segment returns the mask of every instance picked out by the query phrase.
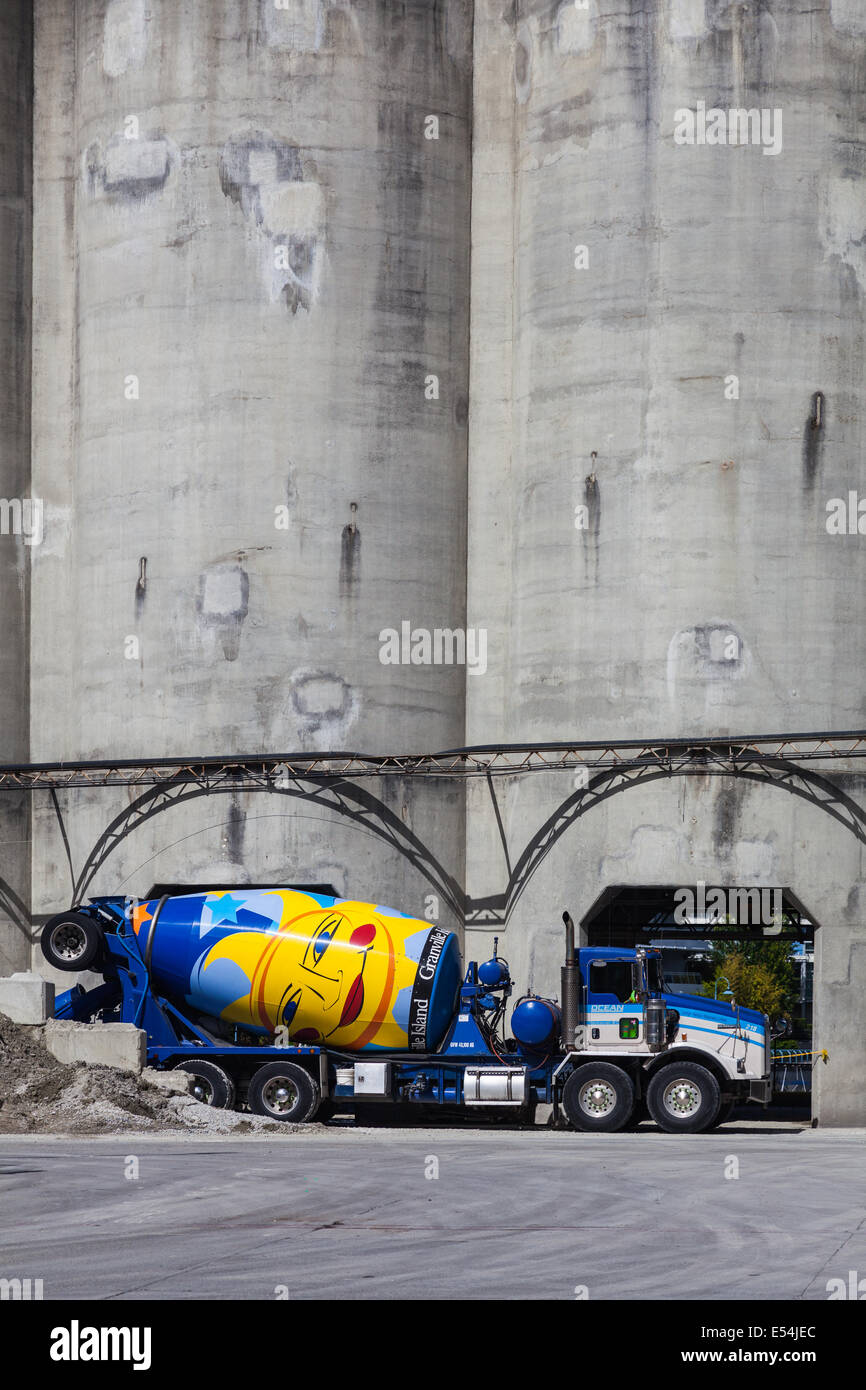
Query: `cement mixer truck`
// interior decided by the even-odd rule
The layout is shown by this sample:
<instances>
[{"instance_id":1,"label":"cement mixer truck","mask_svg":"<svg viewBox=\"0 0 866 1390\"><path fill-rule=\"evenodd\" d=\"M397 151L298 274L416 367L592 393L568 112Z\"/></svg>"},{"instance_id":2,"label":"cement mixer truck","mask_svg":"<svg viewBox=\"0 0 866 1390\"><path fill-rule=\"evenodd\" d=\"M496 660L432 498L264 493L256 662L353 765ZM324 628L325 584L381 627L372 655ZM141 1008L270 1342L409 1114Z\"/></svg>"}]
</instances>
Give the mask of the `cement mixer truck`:
<instances>
[{"instance_id":1,"label":"cement mixer truck","mask_svg":"<svg viewBox=\"0 0 866 1390\"><path fill-rule=\"evenodd\" d=\"M40 940L45 959L61 972L97 971L103 982L88 990L80 983L56 998L56 1018L132 1023L146 1032L148 1065L188 1072L197 1098L213 1107L240 1108L281 1121L306 1122L352 1111L357 1123L483 1112L532 1120L537 1103L551 1104L553 1123L584 1131L612 1132L634 1126L646 1113L667 1132L702 1132L723 1123L737 1102L769 1103L771 1095L770 1027L766 1015L706 998L671 993L664 984L660 952L648 946L629 949L575 947L573 925L567 911L560 998L525 993L507 1013L514 985L495 938L492 958L462 969L456 934L383 906L294 889L242 889L168 896L143 901L101 896L47 921Z\"/></svg>"}]
</instances>

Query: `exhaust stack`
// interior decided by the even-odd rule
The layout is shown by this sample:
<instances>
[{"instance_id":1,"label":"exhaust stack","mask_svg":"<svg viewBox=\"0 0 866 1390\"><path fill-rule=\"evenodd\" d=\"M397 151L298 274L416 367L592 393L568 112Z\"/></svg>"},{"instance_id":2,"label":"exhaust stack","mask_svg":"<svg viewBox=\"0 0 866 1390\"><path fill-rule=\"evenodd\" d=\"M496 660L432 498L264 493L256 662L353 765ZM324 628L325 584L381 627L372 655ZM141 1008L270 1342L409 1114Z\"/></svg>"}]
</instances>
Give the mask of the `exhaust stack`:
<instances>
[{"instance_id":1,"label":"exhaust stack","mask_svg":"<svg viewBox=\"0 0 866 1390\"><path fill-rule=\"evenodd\" d=\"M579 973L575 950L574 922L567 910L562 915L566 930L566 944L565 963L561 970L562 1028L563 1047L566 1051L575 1050L575 1032L578 1025L579 1011Z\"/></svg>"}]
</instances>

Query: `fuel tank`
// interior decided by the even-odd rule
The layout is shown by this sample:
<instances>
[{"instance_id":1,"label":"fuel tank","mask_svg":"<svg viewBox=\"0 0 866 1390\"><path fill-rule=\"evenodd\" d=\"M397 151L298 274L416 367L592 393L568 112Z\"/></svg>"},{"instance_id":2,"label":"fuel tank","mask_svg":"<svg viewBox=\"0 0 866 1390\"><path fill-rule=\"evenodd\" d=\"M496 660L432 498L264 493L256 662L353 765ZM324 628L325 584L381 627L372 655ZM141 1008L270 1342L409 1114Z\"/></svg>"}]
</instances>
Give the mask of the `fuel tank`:
<instances>
[{"instance_id":1,"label":"fuel tank","mask_svg":"<svg viewBox=\"0 0 866 1390\"><path fill-rule=\"evenodd\" d=\"M436 1050L453 1018L461 976L459 946L455 934L386 907L288 889L238 891L202 893L147 900L135 906L130 918L154 988L195 1010L238 1025L258 1035L273 1035L285 1027L290 1043L325 1044L350 1052Z\"/></svg>"},{"instance_id":2,"label":"fuel tank","mask_svg":"<svg viewBox=\"0 0 866 1390\"><path fill-rule=\"evenodd\" d=\"M518 1001L511 1016L511 1030L514 1037L521 1047L528 1050L541 1050L554 1046L561 1031L561 1012L558 1006L551 1000L535 996L527 996Z\"/></svg>"}]
</instances>

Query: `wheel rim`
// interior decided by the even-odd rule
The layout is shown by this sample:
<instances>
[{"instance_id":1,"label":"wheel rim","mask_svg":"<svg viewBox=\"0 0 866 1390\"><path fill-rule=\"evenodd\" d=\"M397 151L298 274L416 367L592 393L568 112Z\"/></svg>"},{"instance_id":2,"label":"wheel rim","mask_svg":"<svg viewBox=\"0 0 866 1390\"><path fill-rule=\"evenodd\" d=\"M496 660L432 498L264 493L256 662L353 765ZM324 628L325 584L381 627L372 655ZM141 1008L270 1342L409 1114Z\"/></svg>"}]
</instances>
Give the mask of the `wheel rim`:
<instances>
[{"instance_id":1,"label":"wheel rim","mask_svg":"<svg viewBox=\"0 0 866 1390\"><path fill-rule=\"evenodd\" d=\"M615 1107L617 1099L616 1093L612 1085L606 1080L596 1078L586 1082L581 1086L578 1097L578 1102L582 1111L589 1116L598 1117L609 1115Z\"/></svg>"},{"instance_id":2,"label":"wheel rim","mask_svg":"<svg viewBox=\"0 0 866 1390\"><path fill-rule=\"evenodd\" d=\"M686 1078L678 1078L669 1083L666 1087L663 1094L663 1102L666 1112L675 1117L687 1117L695 1115L699 1109L703 1099L701 1089L693 1080Z\"/></svg>"},{"instance_id":3,"label":"wheel rim","mask_svg":"<svg viewBox=\"0 0 866 1390\"><path fill-rule=\"evenodd\" d=\"M213 1105L214 1093L214 1088L211 1082L206 1078L199 1075L193 1074L192 1083L192 1093L199 1102L209 1105Z\"/></svg>"},{"instance_id":4,"label":"wheel rim","mask_svg":"<svg viewBox=\"0 0 866 1390\"><path fill-rule=\"evenodd\" d=\"M87 945L87 938L83 929L77 923L70 922L59 925L52 933L51 940L52 949L58 957L68 962L76 961L84 955Z\"/></svg>"},{"instance_id":5,"label":"wheel rim","mask_svg":"<svg viewBox=\"0 0 866 1390\"><path fill-rule=\"evenodd\" d=\"M264 1106L273 1114L285 1114L290 1112L297 1106L299 1095L298 1089L294 1082L288 1077L274 1077L267 1082L262 1091L262 1098Z\"/></svg>"}]
</instances>

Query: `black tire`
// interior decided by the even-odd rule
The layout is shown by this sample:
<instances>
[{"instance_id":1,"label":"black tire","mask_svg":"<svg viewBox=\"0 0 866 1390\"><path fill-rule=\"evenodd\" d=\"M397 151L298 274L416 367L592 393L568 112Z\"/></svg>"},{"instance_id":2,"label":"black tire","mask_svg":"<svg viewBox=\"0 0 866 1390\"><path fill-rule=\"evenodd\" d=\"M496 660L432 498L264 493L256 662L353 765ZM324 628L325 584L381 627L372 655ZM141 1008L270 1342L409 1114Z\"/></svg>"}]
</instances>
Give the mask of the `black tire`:
<instances>
[{"instance_id":1,"label":"black tire","mask_svg":"<svg viewBox=\"0 0 866 1390\"><path fill-rule=\"evenodd\" d=\"M697 1133L706 1131L714 1125L721 1107L721 1093L719 1084L714 1075L701 1065L691 1062L674 1063L662 1067L651 1079L647 1093L647 1102L651 1117L660 1128L670 1133Z\"/></svg>"},{"instance_id":2,"label":"black tire","mask_svg":"<svg viewBox=\"0 0 866 1390\"><path fill-rule=\"evenodd\" d=\"M101 954L103 946L103 935L99 924L86 914L71 911L53 916L43 927L40 940L43 956L53 968L67 973L89 970Z\"/></svg>"},{"instance_id":3,"label":"black tire","mask_svg":"<svg viewBox=\"0 0 866 1390\"><path fill-rule=\"evenodd\" d=\"M235 1100L235 1086L231 1077L218 1065L205 1059L189 1058L178 1063L171 1069L188 1073L194 1078L193 1093L197 1100L214 1108L233 1109Z\"/></svg>"},{"instance_id":4,"label":"black tire","mask_svg":"<svg viewBox=\"0 0 866 1390\"><path fill-rule=\"evenodd\" d=\"M628 1073L611 1063L599 1062L580 1065L567 1079L563 1088L562 1106L572 1127L581 1131L614 1132L623 1128L629 1121L635 1106L634 1085Z\"/></svg>"},{"instance_id":5,"label":"black tire","mask_svg":"<svg viewBox=\"0 0 866 1390\"><path fill-rule=\"evenodd\" d=\"M318 1085L302 1067L294 1063L281 1061L264 1064L253 1075L249 1083L248 1104L252 1113L279 1121L300 1123L312 1119L318 1109L320 1097Z\"/></svg>"},{"instance_id":6,"label":"black tire","mask_svg":"<svg viewBox=\"0 0 866 1390\"><path fill-rule=\"evenodd\" d=\"M637 1129L642 1122L649 1119L649 1114L646 1103L646 1098L642 1097L636 1100L631 1116L623 1128L627 1131L633 1131Z\"/></svg>"},{"instance_id":7,"label":"black tire","mask_svg":"<svg viewBox=\"0 0 866 1390\"><path fill-rule=\"evenodd\" d=\"M730 1118L733 1110L737 1103L736 1098L732 1098L727 1101L722 1102L717 1116L710 1128L714 1129L726 1123Z\"/></svg>"}]
</instances>

